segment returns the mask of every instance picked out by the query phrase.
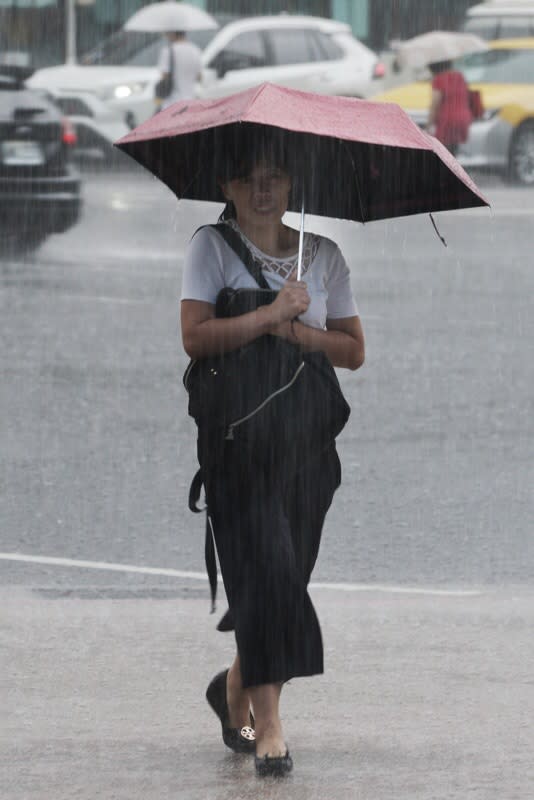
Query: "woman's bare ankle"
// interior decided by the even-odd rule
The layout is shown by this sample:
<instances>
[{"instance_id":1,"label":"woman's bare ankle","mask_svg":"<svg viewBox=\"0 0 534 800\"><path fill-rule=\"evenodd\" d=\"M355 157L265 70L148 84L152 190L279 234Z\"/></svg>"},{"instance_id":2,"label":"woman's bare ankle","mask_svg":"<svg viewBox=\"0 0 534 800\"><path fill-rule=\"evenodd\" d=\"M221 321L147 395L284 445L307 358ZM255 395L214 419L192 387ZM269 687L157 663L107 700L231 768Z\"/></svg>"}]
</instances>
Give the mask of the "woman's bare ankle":
<instances>
[{"instance_id":1,"label":"woman's bare ankle","mask_svg":"<svg viewBox=\"0 0 534 800\"><path fill-rule=\"evenodd\" d=\"M287 749L280 720L271 720L268 722L256 727L256 755L261 758L267 755L273 757L285 755Z\"/></svg>"},{"instance_id":2,"label":"woman's bare ankle","mask_svg":"<svg viewBox=\"0 0 534 800\"><path fill-rule=\"evenodd\" d=\"M235 728L240 728L244 726L250 726L250 700L248 692L242 688L242 681L238 662L236 658L229 671L227 678L227 700L228 706L230 727Z\"/></svg>"}]
</instances>

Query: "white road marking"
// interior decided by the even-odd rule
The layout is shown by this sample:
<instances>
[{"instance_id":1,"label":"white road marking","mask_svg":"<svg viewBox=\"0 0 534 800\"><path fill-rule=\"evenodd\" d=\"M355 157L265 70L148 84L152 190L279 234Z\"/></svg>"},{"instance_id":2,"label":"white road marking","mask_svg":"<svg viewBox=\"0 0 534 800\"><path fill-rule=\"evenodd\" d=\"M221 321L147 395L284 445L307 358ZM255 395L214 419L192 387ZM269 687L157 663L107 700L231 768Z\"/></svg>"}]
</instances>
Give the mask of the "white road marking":
<instances>
[{"instance_id":1,"label":"white road marking","mask_svg":"<svg viewBox=\"0 0 534 800\"><path fill-rule=\"evenodd\" d=\"M0 553L0 560L58 566L112 571L165 576L207 582L207 576L204 572L185 571L167 568L140 567L132 565L44 556L36 556L19 553ZM483 593L479 590L447 589L371 584L335 583L313 582L308 585L311 590L327 590L349 592L378 592L392 594L410 594L432 596L457 597L470 597L479 596Z\"/></svg>"},{"instance_id":2,"label":"white road marking","mask_svg":"<svg viewBox=\"0 0 534 800\"><path fill-rule=\"evenodd\" d=\"M82 560L77 560L65 558L41 556L36 556L18 553L0 553L0 560L59 566L113 571L167 576L181 578L196 580L206 580L206 573L183 571L167 568L162 568L140 567L131 565L114 563Z\"/></svg>"},{"instance_id":3,"label":"white road marking","mask_svg":"<svg viewBox=\"0 0 534 800\"><path fill-rule=\"evenodd\" d=\"M468 597L479 596L483 593L480 590L454 589L442 589L427 587L416 587L392 585L374 584L329 583L319 582L312 582L308 585L311 590L320 589L349 592L378 592L396 594L411 594L433 596Z\"/></svg>"}]
</instances>

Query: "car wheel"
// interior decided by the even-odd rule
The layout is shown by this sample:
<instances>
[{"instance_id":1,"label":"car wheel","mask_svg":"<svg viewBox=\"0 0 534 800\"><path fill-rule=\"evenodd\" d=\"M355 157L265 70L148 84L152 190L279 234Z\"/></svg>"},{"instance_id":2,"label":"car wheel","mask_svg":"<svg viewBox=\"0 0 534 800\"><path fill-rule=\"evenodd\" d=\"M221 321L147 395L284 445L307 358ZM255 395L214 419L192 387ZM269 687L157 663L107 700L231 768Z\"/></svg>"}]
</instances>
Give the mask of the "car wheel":
<instances>
[{"instance_id":1,"label":"car wheel","mask_svg":"<svg viewBox=\"0 0 534 800\"><path fill-rule=\"evenodd\" d=\"M79 221L81 206L79 202L76 203L72 202L69 208L63 210L59 219L56 219L53 229L50 229L50 233L64 233L74 226Z\"/></svg>"},{"instance_id":2,"label":"car wheel","mask_svg":"<svg viewBox=\"0 0 534 800\"><path fill-rule=\"evenodd\" d=\"M37 249L43 243L47 236L47 234L38 230L32 230L20 232L12 238L10 243L14 251L21 254L30 253Z\"/></svg>"},{"instance_id":3,"label":"car wheel","mask_svg":"<svg viewBox=\"0 0 534 800\"><path fill-rule=\"evenodd\" d=\"M514 135L510 148L509 165L509 174L512 181L523 185L534 186L534 121L530 121L522 124Z\"/></svg>"}]
</instances>

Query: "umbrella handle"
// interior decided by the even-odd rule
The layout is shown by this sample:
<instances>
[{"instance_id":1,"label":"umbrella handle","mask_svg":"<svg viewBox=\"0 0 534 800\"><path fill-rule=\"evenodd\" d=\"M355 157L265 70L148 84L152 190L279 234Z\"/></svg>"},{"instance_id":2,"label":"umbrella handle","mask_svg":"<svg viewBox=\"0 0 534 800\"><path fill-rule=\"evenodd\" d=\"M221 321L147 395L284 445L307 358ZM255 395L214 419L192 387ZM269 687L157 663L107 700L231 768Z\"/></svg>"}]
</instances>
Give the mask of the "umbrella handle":
<instances>
[{"instance_id":1,"label":"umbrella handle","mask_svg":"<svg viewBox=\"0 0 534 800\"><path fill-rule=\"evenodd\" d=\"M297 268L297 280L300 281L302 273L303 244L304 234L304 224L305 218L304 199L302 203L301 213L301 217L299 239L298 261Z\"/></svg>"}]
</instances>

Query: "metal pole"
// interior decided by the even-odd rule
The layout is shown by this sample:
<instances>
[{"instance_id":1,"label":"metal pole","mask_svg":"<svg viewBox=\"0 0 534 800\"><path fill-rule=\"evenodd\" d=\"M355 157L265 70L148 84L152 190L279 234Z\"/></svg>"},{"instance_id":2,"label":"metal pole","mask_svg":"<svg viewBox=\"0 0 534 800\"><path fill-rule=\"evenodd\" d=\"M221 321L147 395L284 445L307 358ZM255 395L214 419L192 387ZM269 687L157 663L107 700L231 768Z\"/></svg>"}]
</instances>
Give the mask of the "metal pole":
<instances>
[{"instance_id":1,"label":"metal pole","mask_svg":"<svg viewBox=\"0 0 534 800\"><path fill-rule=\"evenodd\" d=\"M66 64L77 64L76 32L76 15L75 0L65 0L65 60Z\"/></svg>"}]
</instances>

